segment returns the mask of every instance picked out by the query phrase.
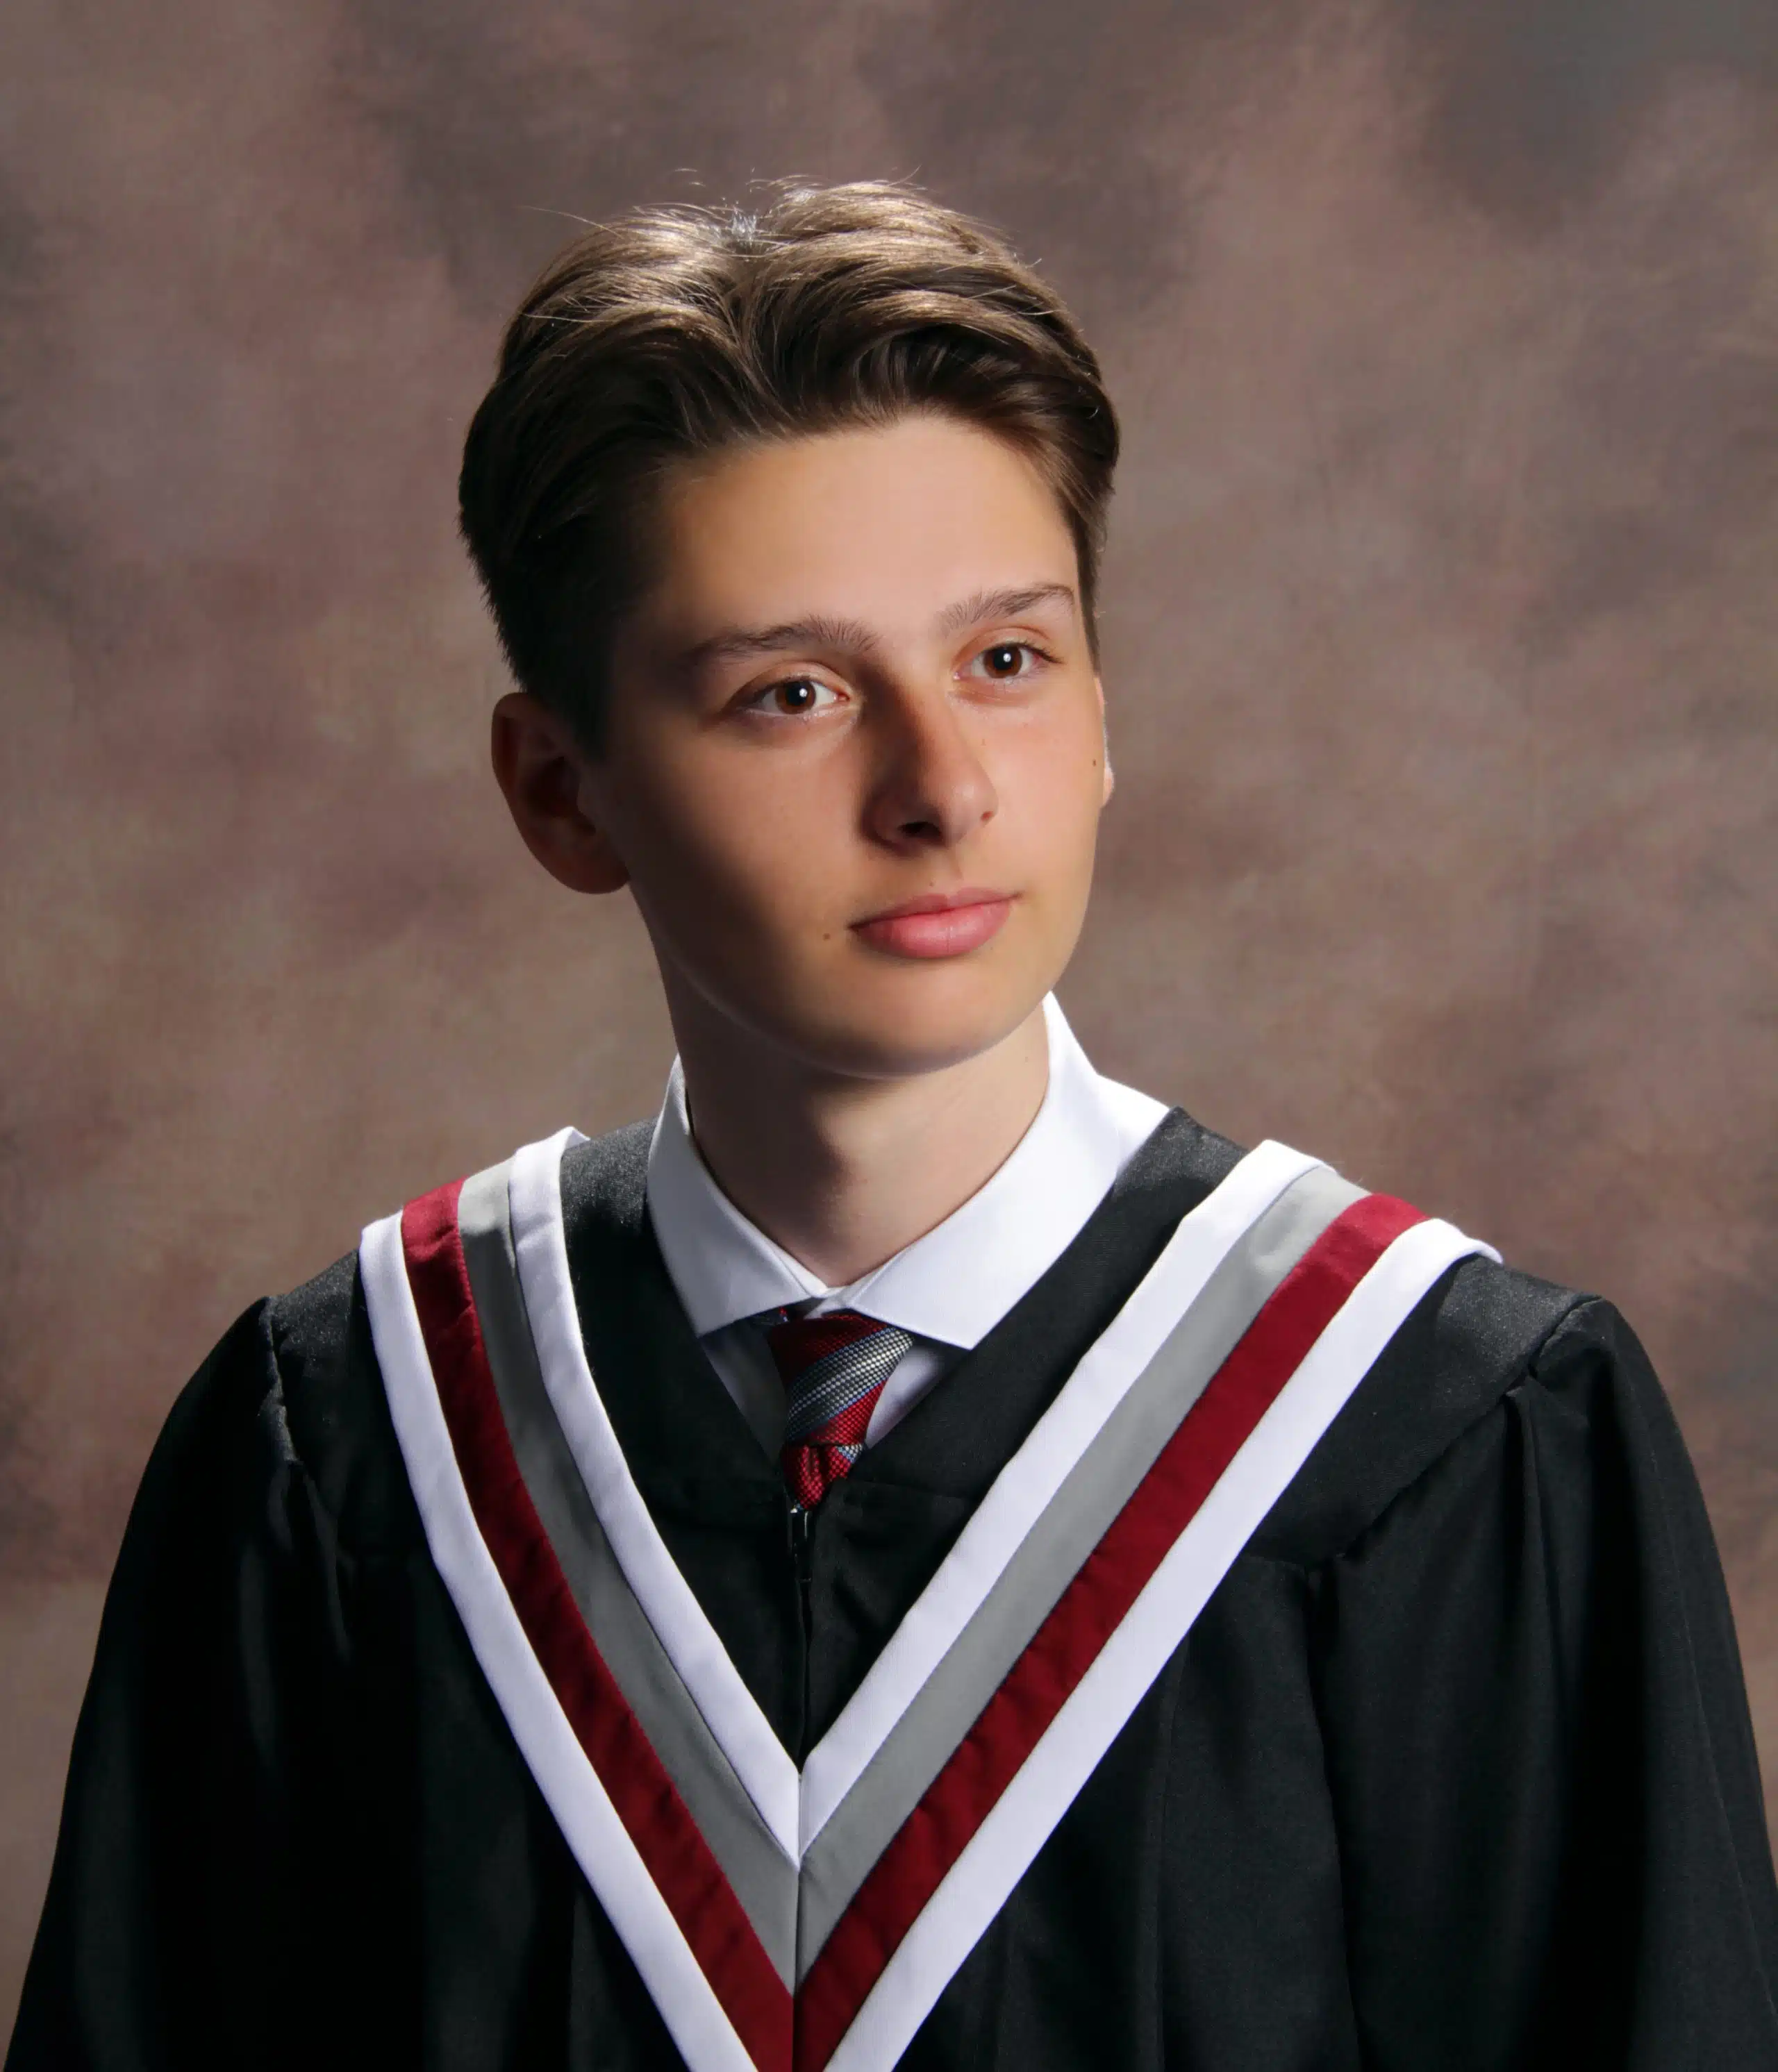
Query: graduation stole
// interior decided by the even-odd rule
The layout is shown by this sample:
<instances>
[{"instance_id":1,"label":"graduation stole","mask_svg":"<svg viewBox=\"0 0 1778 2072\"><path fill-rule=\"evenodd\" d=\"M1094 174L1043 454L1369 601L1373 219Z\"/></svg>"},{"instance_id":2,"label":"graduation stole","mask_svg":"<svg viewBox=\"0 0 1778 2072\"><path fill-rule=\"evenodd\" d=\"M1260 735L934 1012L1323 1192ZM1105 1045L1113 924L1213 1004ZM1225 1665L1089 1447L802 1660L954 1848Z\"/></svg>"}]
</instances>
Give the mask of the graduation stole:
<instances>
[{"instance_id":1,"label":"graduation stole","mask_svg":"<svg viewBox=\"0 0 1778 2072\"><path fill-rule=\"evenodd\" d=\"M512 1735L585 1877L624 1942L691 2072L887 2072L994 1917L1237 1556L1404 1319L1454 1261L1491 1248L1278 1144L1261 1144L1191 1212L995 1481L940 1568L800 1772L776 1737L665 1546L632 1479L588 1366L570 1281L559 1186L569 1129L365 1228L360 1259L377 1356L431 1554Z\"/></svg>"}]
</instances>

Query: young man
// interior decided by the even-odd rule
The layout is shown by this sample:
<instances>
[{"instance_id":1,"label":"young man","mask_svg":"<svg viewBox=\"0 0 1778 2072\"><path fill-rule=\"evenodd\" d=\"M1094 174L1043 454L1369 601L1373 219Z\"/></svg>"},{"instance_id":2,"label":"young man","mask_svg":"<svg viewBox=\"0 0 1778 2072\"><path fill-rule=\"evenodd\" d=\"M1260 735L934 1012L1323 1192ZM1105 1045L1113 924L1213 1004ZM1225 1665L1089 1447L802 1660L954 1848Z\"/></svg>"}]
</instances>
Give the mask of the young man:
<instances>
[{"instance_id":1,"label":"young man","mask_svg":"<svg viewBox=\"0 0 1778 2072\"><path fill-rule=\"evenodd\" d=\"M1274 1144L1247 1153L1091 1070L1051 997L1083 922L1107 766L1093 599L1117 434L1094 360L1052 294L990 235L901 188L787 193L763 218L654 215L589 233L526 298L467 445L463 522L519 683L494 715L495 771L533 853L578 890L632 890L652 937L680 1050L659 1118L591 1143L567 1131L370 1226L356 1256L240 1319L178 1404L146 1475L112 1589L12 2066L598 2067L1284 2069L1778 2066L1778 1917L1751 1731L1727 1601L1699 1495L1658 1385L1614 1310L1504 1268L1484 1246Z\"/></svg>"}]
</instances>

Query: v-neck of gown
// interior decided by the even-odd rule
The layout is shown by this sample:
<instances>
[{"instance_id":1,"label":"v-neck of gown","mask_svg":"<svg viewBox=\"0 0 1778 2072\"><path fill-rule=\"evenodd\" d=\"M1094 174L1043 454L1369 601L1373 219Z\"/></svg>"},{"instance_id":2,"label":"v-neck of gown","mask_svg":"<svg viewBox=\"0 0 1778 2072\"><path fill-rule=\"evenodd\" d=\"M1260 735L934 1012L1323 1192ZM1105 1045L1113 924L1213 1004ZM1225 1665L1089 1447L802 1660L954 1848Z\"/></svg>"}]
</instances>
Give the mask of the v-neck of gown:
<instances>
[{"instance_id":1,"label":"v-neck of gown","mask_svg":"<svg viewBox=\"0 0 1778 2072\"><path fill-rule=\"evenodd\" d=\"M561 1183L570 1275L589 1364L634 1479L667 1548L780 1742L799 1765L832 1724L942 1560L975 1507L1187 1213L1233 1166L1239 1150L1175 1108L1137 1152L1072 1244L983 1340L829 1492L814 1517L806 1555L806 1605L789 1540L788 1499L776 1462L766 1456L700 1346L669 1275L646 1212L647 1124L570 1148L562 1160Z\"/></svg>"}]
</instances>

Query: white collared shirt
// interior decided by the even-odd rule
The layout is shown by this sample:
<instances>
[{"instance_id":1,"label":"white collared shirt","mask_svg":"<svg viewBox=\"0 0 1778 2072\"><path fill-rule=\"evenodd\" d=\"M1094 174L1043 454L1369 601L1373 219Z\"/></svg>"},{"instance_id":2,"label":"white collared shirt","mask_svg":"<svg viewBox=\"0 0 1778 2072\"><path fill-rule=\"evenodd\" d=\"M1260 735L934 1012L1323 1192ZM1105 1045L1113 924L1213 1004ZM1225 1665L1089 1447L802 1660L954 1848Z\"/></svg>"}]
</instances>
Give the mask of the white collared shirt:
<instances>
[{"instance_id":1,"label":"white collared shirt","mask_svg":"<svg viewBox=\"0 0 1778 2072\"><path fill-rule=\"evenodd\" d=\"M647 1180L648 1210L670 1276L706 1355L764 1449L776 1455L785 1418L785 1393L763 1335L763 1326L785 1307L805 1314L850 1308L910 1332L915 1342L892 1371L873 1412L864 1443L875 1442L1026 1293L1077 1235L1126 1162L1167 1112L1161 1103L1096 1073L1052 995L1043 1003L1049 1054L1046 1096L1025 1135L993 1176L944 1221L854 1282L830 1288L753 1223L722 1193L692 1139L682 1071L676 1058L651 1142Z\"/></svg>"}]
</instances>

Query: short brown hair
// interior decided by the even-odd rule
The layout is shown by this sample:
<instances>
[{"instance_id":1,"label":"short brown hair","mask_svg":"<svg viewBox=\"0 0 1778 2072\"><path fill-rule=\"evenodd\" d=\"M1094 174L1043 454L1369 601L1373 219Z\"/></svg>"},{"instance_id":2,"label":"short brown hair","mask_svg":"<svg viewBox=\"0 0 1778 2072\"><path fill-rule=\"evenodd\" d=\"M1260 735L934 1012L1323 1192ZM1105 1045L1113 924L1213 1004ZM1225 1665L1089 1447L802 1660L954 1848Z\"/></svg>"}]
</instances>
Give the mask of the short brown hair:
<instances>
[{"instance_id":1,"label":"short brown hair","mask_svg":"<svg viewBox=\"0 0 1778 2072\"><path fill-rule=\"evenodd\" d=\"M834 187L781 186L763 212L685 207L647 211L591 229L561 254L528 293L504 335L496 377L467 433L459 487L461 522L515 676L598 746L610 635L646 585L648 490L673 464L747 442L893 421L913 412L940 411L1000 435L1034 462L1052 487L1075 541L1086 631L1097 652L1093 601L1119 432L1097 360L1060 298L994 232L899 183L862 183Z\"/></svg>"}]
</instances>

